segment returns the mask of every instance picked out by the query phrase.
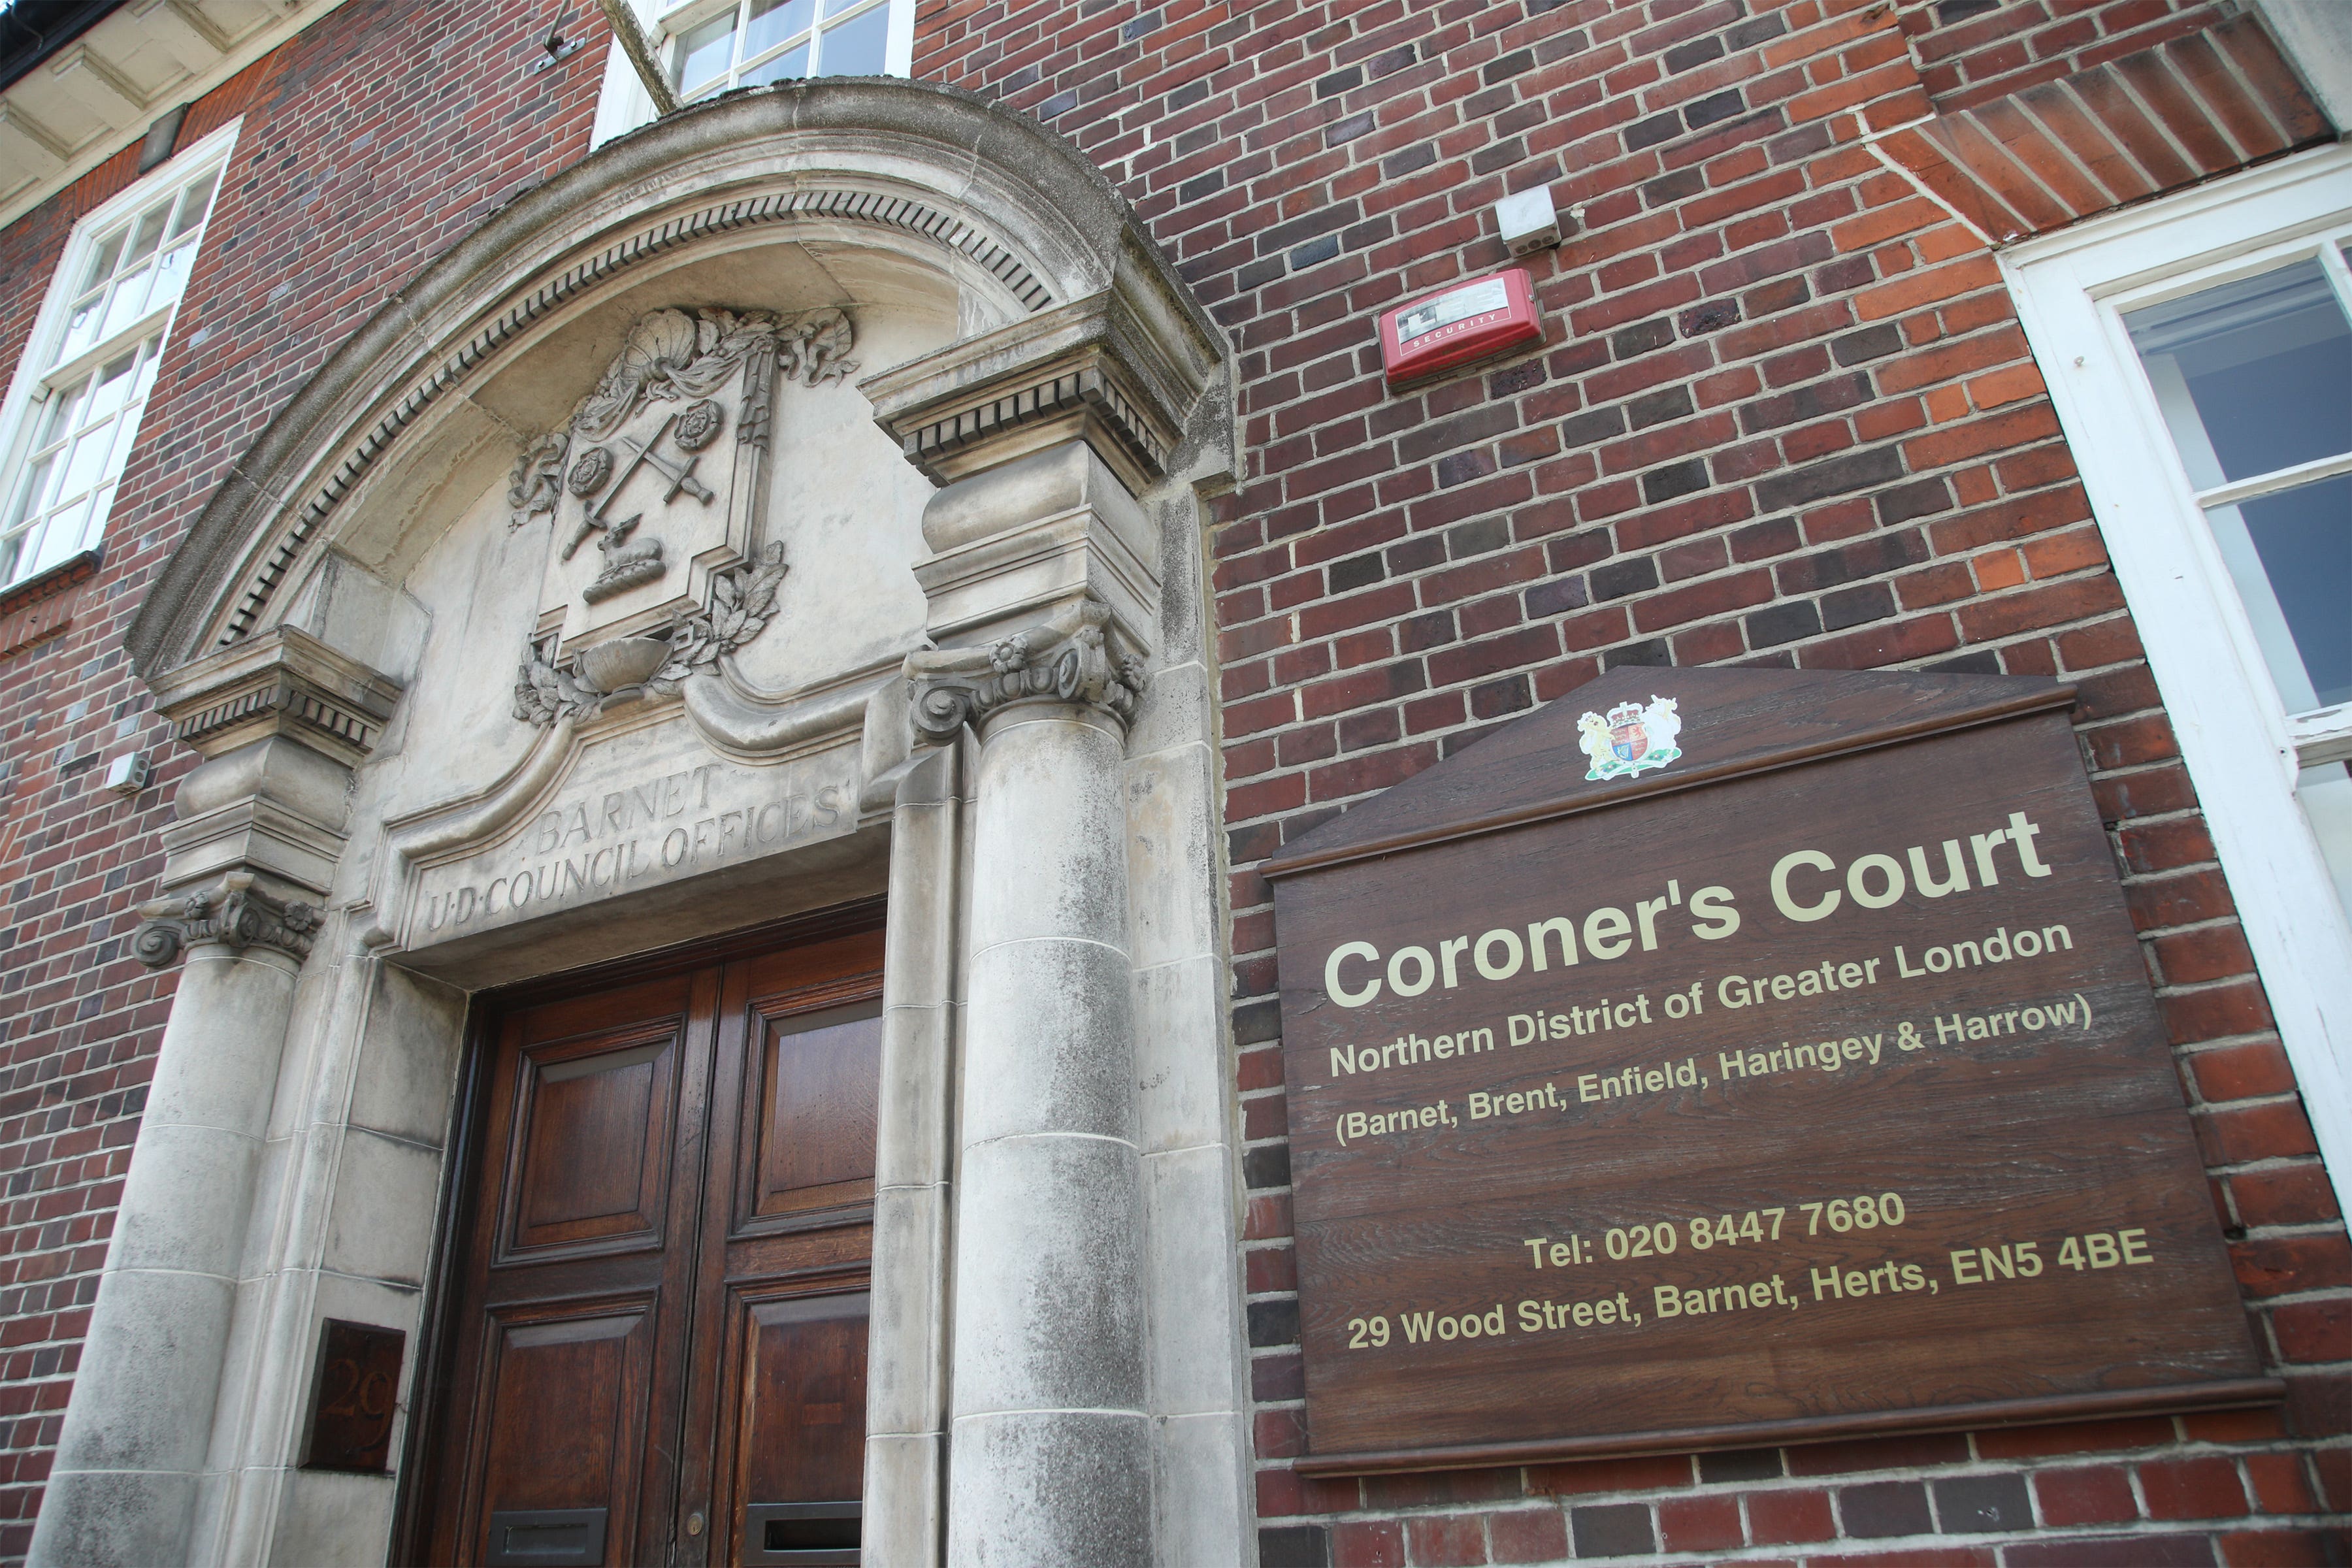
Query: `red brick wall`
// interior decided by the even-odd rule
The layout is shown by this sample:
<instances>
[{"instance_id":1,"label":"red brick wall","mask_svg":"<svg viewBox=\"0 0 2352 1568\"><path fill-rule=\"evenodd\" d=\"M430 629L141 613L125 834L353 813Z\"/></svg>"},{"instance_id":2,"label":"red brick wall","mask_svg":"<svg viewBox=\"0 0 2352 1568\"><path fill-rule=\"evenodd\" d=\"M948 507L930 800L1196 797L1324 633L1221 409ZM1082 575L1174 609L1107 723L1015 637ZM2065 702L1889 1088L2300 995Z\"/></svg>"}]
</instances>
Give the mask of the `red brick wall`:
<instances>
[{"instance_id":1,"label":"red brick wall","mask_svg":"<svg viewBox=\"0 0 2352 1568\"><path fill-rule=\"evenodd\" d=\"M1901 24L1937 110L1951 111L2015 92L2209 27L2242 7L2222 0L1901 0Z\"/></svg>"},{"instance_id":2,"label":"red brick wall","mask_svg":"<svg viewBox=\"0 0 2352 1568\"><path fill-rule=\"evenodd\" d=\"M132 962L126 943L161 866L152 834L168 820L171 785L194 758L168 742L121 650L122 629L147 584L236 457L317 367L394 290L527 181L551 173L584 153L605 47L595 7L492 0L354 0L193 108L182 146L243 113L244 127L107 530L104 561L64 635L0 659L0 1164L6 1205L0 1228L0 1558L21 1558L42 1489L173 980ZM134 147L0 234L0 377L11 374L73 222L136 178ZM99 788L105 758L143 748L162 765L156 784L127 802ZM560 68L530 74L549 26L592 41Z\"/></svg>"},{"instance_id":3,"label":"red brick wall","mask_svg":"<svg viewBox=\"0 0 2352 1568\"><path fill-rule=\"evenodd\" d=\"M1895 7L1853 0L1278 0L1231 5L923 0L915 68L1036 112L1106 167L1238 348L1246 468L1213 530L1231 861L1258 1492L1265 1563L1469 1563L1658 1552L1759 1560L1885 1560L2028 1563L2317 1561L2325 1511L2352 1508L2352 1260L2205 827L2055 418L1990 255L1857 142L1856 110L1879 128L2149 44L2214 12L2153 0ZM1252 867L1287 839L1613 665L1731 662L2061 675L2081 686L2076 720L2159 990L2258 1344L2293 1390L2284 1410L1365 1480L1303 1480L1301 1384L1270 899ZM1407 294L1505 261L1485 210L1503 194L1546 183L1582 220L1570 245L1532 261L1549 331L1541 350L1407 396L1383 389L1372 318Z\"/></svg>"}]
</instances>

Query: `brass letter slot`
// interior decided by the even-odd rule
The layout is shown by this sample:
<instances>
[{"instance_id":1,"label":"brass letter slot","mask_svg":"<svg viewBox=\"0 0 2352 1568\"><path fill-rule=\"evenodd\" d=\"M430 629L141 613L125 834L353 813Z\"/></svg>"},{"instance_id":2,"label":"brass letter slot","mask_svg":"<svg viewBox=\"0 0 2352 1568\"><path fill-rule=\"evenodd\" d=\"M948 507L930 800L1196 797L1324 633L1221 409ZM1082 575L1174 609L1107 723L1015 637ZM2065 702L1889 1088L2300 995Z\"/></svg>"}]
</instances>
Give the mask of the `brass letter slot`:
<instances>
[{"instance_id":1,"label":"brass letter slot","mask_svg":"<svg viewBox=\"0 0 2352 1568\"><path fill-rule=\"evenodd\" d=\"M564 1510L493 1511L490 1518L485 1568L600 1568L604 1557L608 1510L603 1507Z\"/></svg>"},{"instance_id":2,"label":"brass letter slot","mask_svg":"<svg viewBox=\"0 0 2352 1568\"><path fill-rule=\"evenodd\" d=\"M860 1561L863 1503L856 1501L748 1505L745 1509L740 1561L746 1567L772 1565L840 1565L854 1568Z\"/></svg>"}]
</instances>

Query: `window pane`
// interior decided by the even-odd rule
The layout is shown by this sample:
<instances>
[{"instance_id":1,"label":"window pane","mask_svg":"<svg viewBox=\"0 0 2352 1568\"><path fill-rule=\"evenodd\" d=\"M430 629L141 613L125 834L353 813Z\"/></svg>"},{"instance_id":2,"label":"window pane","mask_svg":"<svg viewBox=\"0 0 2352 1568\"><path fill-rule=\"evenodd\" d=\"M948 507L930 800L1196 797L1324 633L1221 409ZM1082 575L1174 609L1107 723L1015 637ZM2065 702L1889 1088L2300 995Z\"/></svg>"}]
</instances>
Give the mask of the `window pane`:
<instances>
[{"instance_id":1,"label":"window pane","mask_svg":"<svg viewBox=\"0 0 2352 1568\"><path fill-rule=\"evenodd\" d=\"M2288 711L2297 712L2352 700L2352 476L2347 474L2209 513Z\"/></svg>"},{"instance_id":2,"label":"window pane","mask_svg":"<svg viewBox=\"0 0 2352 1568\"><path fill-rule=\"evenodd\" d=\"M91 384L88 376L52 398L34 446L36 450L54 446L76 426L81 400Z\"/></svg>"},{"instance_id":3,"label":"window pane","mask_svg":"<svg viewBox=\"0 0 2352 1568\"><path fill-rule=\"evenodd\" d=\"M121 410L127 399L132 385L131 371L136 358L135 353L126 353L108 363L99 373L96 390L87 417L91 422L110 417Z\"/></svg>"},{"instance_id":4,"label":"window pane","mask_svg":"<svg viewBox=\"0 0 2352 1568\"><path fill-rule=\"evenodd\" d=\"M818 60L822 75L879 75L883 72L887 37L888 7L882 5L822 33Z\"/></svg>"},{"instance_id":5,"label":"window pane","mask_svg":"<svg viewBox=\"0 0 2352 1568\"><path fill-rule=\"evenodd\" d=\"M8 525L11 530L18 528L26 519L38 511L45 503L54 464L54 457L45 456L34 464L20 492Z\"/></svg>"},{"instance_id":6,"label":"window pane","mask_svg":"<svg viewBox=\"0 0 2352 1568\"><path fill-rule=\"evenodd\" d=\"M2148 370L2192 480L2201 489L2352 450L2352 332L2316 259L2309 259L2125 315L2130 334Z\"/></svg>"},{"instance_id":7,"label":"window pane","mask_svg":"<svg viewBox=\"0 0 2352 1568\"><path fill-rule=\"evenodd\" d=\"M186 189L181 199L177 215L171 230L171 237L177 238L193 229L204 218L216 183L216 176L209 176Z\"/></svg>"},{"instance_id":8,"label":"window pane","mask_svg":"<svg viewBox=\"0 0 2352 1568\"><path fill-rule=\"evenodd\" d=\"M751 58L807 30L813 21L814 0L751 0L743 53L746 58Z\"/></svg>"},{"instance_id":9,"label":"window pane","mask_svg":"<svg viewBox=\"0 0 2352 1568\"><path fill-rule=\"evenodd\" d=\"M94 488L106 478L112 446L113 427L110 422L86 430L77 438L60 486L61 493L68 497L81 494Z\"/></svg>"},{"instance_id":10,"label":"window pane","mask_svg":"<svg viewBox=\"0 0 2352 1568\"><path fill-rule=\"evenodd\" d=\"M91 513L94 497L84 496L33 531L37 542L20 563L26 574L43 570L73 552L72 542L79 539Z\"/></svg>"},{"instance_id":11,"label":"window pane","mask_svg":"<svg viewBox=\"0 0 2352 1568\"><path fill-rule=\"evenodd\" d=\"M732 60L735 17L731 12L685 33L678 46L678 64L675 78L676 84L686 90L696 89L726 71Z\"/></svg>"},{"instance_id":12,"label":"window pane","mask_svg":"<svg viewBox=\"0 0 2352 1568\"><path fill-rule=\"evenodd\" d=\"M111 275L120 258L126 231L109 236L99 247L92 256L91 263L81 286L86 290L92 289Z\"/></svg>"},{"instance_id":13,"label":"window pane","mask_svg":"<svg viewBox=\"0 0 2352 1568\"><path fill-rule=\"evenodd\" d=\"M103 340L131 326L144 315L148 268L142 266L130 273L118 283L110 300L99 332L99 337Z\"/></svg>"},{"instance_id":14,"label":"window pane","mask_svg":"<svg viewBox=\"0 0 2352 1568\"><path fill-rule=\"evenodd\" d=\"M841 15L854 8L860 4L862 0L825 0L824 8L824 15L828 19Z\"/></svg>"},{"instance_id":15,"label":"window pane","mask_svg":"<svg viewBox=\"0 0 2352 1568\"><path fill-rule=\"evenodd\" d=\"M809 46L804 45L788 51L744 73L739 84L745 87L763 86L781 80L803 78L808 74Z\"/></svg>"},{"instance_id":16,"label":"window pane","mask_svg":"<svg viewBox=\"0 0 2352 1568\"><path fill-rule=\"evenodd\" d=\"M136 229L136 237L127 252L127 258L132 261L141 259L151 254L161 241L171 204L164 203L150 210L141 217Z\"/></svg>"},{"instance_id":17,"label":"window pane","mask_svg":"<svg viewBox=\"0 0 2352 1568\"><path fill-rule=\"evenodd\" d=\"M184 243L167 252L156 264L153 275L147 290L146 310L152 310L175 303L184 289L196 250L194 242Z\"/></svg>"},{"instance_id":18,"label":"window pane","mask_svg":"<svg viewBox=\"0 0 2352 1568\"><path fill-rule=\"evenodd\" d=\"M48 569L94 543L112 495L111 483L49 521L40 531L37 548L30 553L25 563L27 574Z\"/></svg>"}]
</instances>

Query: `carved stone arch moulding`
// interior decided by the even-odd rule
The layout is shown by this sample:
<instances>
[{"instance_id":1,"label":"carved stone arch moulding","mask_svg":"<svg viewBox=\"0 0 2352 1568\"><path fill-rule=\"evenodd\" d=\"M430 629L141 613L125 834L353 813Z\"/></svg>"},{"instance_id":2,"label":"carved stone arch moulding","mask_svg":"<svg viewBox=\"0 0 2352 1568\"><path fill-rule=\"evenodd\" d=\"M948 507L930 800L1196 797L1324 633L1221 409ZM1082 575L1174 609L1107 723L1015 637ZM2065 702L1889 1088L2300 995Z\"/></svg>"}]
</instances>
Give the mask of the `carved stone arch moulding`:
<instances>
[{"instance_id":1,"label":"carved stone arch moulding","mask_svg":"<svg viewBox=\"0 0 2352 1568\"><path fill-rule=\"evenodd\" d=\"M1034 312L1095 291L1139 268L1156 275L1202 342L1222 341L1116 192L1084 156L1027 119L958 89L924 83L836 80L785 84L687 110L619 140L509 203L433 263L352 337L276 417L223 481L147 596L125 637L137 669L148 679L215 647L236 643L269 622L274 599L309 552L335 534L330 521L397 442L495 360L588 295L677 251L763 226L878 227L932 245L955 266L978 268L1009 305ZM725 194L682 212L677 204L696 192Z\"/></svg>"},{"instance_id":2,"label":"carved stone arch moulding","mask_svg":"<svg viewBox=\"0 0 2352 1568\"><path fill-rule=\"evenodd\" d=\"M888 227L929 237L980 263L1033 311L1054 303L1053 290L1013 252L965 220L913 200L865 191L819 188L721 204L659 223L580 262L516 302L453 352L378 418L306 502L249 578L213 643L222 647L240 640L260 624L278 589L328 518L404 430L532 325L561 307L616 278L625 270L698 241L756 226L819 216Z\"/></svg>"}]
</instances>

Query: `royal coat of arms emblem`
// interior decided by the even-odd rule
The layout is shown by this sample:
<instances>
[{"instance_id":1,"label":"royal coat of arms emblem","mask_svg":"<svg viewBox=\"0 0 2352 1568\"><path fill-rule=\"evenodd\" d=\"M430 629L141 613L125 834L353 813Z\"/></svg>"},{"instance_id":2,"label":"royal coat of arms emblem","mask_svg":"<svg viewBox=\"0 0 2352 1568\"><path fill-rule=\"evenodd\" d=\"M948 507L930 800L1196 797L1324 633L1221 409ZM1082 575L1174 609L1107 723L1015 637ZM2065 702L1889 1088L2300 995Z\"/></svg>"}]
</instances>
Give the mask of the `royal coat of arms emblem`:
<instances>
[{"instance_id":1,"label":"royal coat of arms emblem","mask_svg":"<svg viewBox=\"0 0 2352 1568\"><path fill-rule=\"evenodd\" d=\"M1592 763L1586 775L1588 782L1635 776L1645 770L1664 767L1683 754L1675 743L1681 727L1676 700L1654 696L1647 705L1622 702L1603 714L1588 710L1580 720L1580 745Z\"/></svg>"}]
</instances>

